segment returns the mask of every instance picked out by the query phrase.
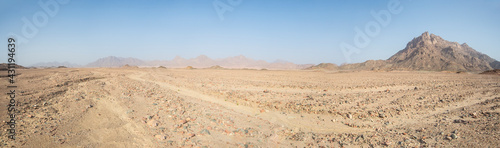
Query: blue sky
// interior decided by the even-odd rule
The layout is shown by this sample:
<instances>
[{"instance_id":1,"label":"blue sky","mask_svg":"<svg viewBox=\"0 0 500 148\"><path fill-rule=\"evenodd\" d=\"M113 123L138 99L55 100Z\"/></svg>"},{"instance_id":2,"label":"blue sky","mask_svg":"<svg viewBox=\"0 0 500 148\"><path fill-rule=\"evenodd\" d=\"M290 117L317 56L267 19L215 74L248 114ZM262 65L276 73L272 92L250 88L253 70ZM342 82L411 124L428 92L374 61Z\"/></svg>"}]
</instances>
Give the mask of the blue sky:
<instances>
[{"instance_id":1,"label":"blue sky","mask_svg":"<svg viewBox=\"0 0 500 148\"><path fill-rule=\"evenodd\" d=\"M440 36L447 40L466 44L500 61L500 50L498 46L500 39L500 1L488 0L467 1L463 0L444 0L440 1L424 0L399 0L401 11L396 14L390 13L391 19L386 26L380 25L372 15L371 11L377 12L388 11L389 0L372 1L316 0L243 0L238 4L231 4L232 0L155 0L133 1L110 0L102 1L64 0L68 2L53 0L28 1L8 0L0 0L0 32L5 44L8 37L14 36L18 38L17 60L20 65L31 65L39 62L66 61L79 64L85 64L107 56L133 57L145 60L169 60L177 56L192 58L203 54L213 58L222 58L231 56L244 55L250 58L272 62L279 59L301 64L315 64L326 62L340 64L348 62L361 62L371 59L386 59L405 47L407 42L426 31ZM377 34L369 37L370 41L356 53L346 56L341 49L340 43L353 45L356 34L355 27L363 30L371 22L377 23L380 27ZM57 4L58 8L52 16L38 2ZM220 18L213 4L215 2L227 9L233 9L222 14L223 19ZM23 33L28 23L32 23L37 32ZM7 49L4 56L0 56L0 60L7 61ZM48 10L55 10L52 4Z\"/></svg>"}]
</instances>

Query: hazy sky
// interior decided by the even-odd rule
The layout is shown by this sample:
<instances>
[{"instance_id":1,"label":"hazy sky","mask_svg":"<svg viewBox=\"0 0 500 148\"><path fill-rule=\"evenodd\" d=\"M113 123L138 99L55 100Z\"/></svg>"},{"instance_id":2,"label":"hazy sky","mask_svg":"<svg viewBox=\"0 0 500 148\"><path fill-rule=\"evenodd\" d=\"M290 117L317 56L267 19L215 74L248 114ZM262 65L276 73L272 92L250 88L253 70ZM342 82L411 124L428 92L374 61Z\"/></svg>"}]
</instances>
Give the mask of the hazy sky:
<instances>
[{"instance_id":1,"label":"hazy sky","mask_svg":"<svg viewBox=\"0 0 500 148\"><path fill-rule=\"evenodd\" d=\"M279 59L301 64L328 62L340 64L347 62L361 62L371 59L386 59L405 47L407 42L427 31L440 36L447 40L467 44L480 52L487 54L495 59L500 60L500 1L496 0L403 0L399 1L379 0L354 1L338 0L150 0L134 1L112 0L99 1L81 0L0 0L0 35L6 47L8 37L14 36L18 39L17 58L18 64L29 65L40 62L65 61L80 64L85 64L106 56L135 57L144 60L170 60L176 56L192 58L202 54L215 58L244 55L250 58L272 62ZM342 42L357 48L359 53L345 54L355 50L342 51L341 47ZM357 34L356 28L368 36L369 41L356 40ZM7 47L0 57L0 64L7 61ZM376 13L385 15L373 15L372 11Z\"/></svg>"}]
</instances>

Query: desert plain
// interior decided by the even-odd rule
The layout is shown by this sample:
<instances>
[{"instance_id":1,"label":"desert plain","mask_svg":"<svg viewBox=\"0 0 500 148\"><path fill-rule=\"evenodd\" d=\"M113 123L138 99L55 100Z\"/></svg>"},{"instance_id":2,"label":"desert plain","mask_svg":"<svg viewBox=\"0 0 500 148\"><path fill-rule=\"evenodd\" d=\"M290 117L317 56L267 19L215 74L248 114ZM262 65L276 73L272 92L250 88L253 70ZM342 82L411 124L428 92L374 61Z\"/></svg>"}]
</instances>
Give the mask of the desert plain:
<instances>
[{"instance_id":1,"label":"desert plain","mask_svg":"<svg viewBox=\"0 0 500 148\"><path fill-rule=\"evenodd\" d=\"M336 71L310 70L252 70L139 68L129 67L127 68L74 68L18 69L17 84L16 140L8 139L7 77L0 78L1 95L0 118L2 122L0 128L0 140L3 147L207 147L409 147L499 147L500 140L500 76L471 73L420 71Z\"/></svg>"}]
</instances>

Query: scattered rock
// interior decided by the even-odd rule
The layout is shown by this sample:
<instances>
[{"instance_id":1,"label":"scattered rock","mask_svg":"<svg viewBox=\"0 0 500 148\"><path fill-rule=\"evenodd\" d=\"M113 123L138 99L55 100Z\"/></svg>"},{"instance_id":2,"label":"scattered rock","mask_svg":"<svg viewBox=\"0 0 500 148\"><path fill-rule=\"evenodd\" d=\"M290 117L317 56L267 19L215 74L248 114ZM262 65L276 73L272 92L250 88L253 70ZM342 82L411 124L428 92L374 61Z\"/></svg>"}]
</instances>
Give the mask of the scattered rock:
<instances>
[{"instance_id":1,"label":"scattered rock","mask_svg":"<svg viewBox=\"0 0 500 148\"><path fill-rule=\"evenodd\" d=\"M389 141L385 141L383 144L383 145L388 146L389 146L393 143Z\"/></svg>"},{"instance_id":2,"label":"scattered rock","mask_svg":"<svg viewBox=\"0 0 500 148\"><path fill-rule=\"evenodd\" d=\"M387 116L383 113L379 113L379 117L381 118L385 118Z\"/></svg>"},{"instance_id":3,"label":"scattered rock","mask_svg":"<svg viewBox=\"0 0 500 148\"><path fill-rule=\"evenodd\" d=\"M457 119L452 122L457 123L461 123L466 124L470 122L471 121L468 121L460 119Z\"/></svg>"},{"instance_id":4,"label":"scattered rock","mask_svg":"<svg viewBox=\"0 0 500 148\"><path fill-rule=\"evenodd\" d=\"M200 133L202 134L211 135L210 131L206 129L203 129Z\"/></svg>"},{"instance_id":5,"label":"scattered rock","mask_svg":"<svg viewBox=\"0 0 500 148\"><path fill-rule=\"evenodd\" d=\"M147 122L148 126L153 127L157 127L159 125L159 121L155 120L151 120Z\"/></svg>"},{"instance_id":6,"label":"scattered rock","mask_svg":"<svg viewBox=\"0 0 500 148\"><path fill-rule=\"evenodd\" d=\"M163 135L155 135L155 139L156 138L159 140L164 140L168 137L167 136Z\"/></svg>"},{"instance_id":7,"label":"scattered rock","mask_svg":"<svg viewBox=\"0 0 500 148\"><path fill-rule=\"evenodd\" d=\"M477 118L477 113L473 112L475 113L470 113L470 116L473 118Z\"/></svg>"},{"instance_id":8,"label":"scattered rock","mask_svg":"<svg viewBox=\"0 0 500 148\"><path fill-rule=\"evenodd\" d=\"M179 120L178 123L180 124L184 124L188 122L187 120Z\"/></svg>"}]
</instances>

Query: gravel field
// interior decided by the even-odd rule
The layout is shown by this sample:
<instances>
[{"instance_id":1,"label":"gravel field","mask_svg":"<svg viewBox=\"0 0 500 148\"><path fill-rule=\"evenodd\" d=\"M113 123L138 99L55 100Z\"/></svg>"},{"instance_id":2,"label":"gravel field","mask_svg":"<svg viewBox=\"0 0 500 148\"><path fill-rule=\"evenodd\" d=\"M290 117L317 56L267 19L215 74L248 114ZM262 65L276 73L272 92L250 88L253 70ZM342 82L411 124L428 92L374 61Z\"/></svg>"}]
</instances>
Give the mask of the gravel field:
<instances>
[{"instance_id":1,"label":"gravel field","mask_svg":"<svg viewBox=\"0 0 500 148\"><path fill-rule=\"evenodd\" d=\"M287 71L265 70L189 69L142 68L99 68L19 69L17 79L17 114L16 121L17 139L14 141L7 138L8 132L7 89L2 89L1 96L0 116L2 120L0 138L3 147L201 147L377 147L498 147L500 143L500 76L468 73L394 71L390 72L356 71L291 70ZM3 76L0 80L0 87L7 88L7 78Z\"/></svg>"}]
</instances>

